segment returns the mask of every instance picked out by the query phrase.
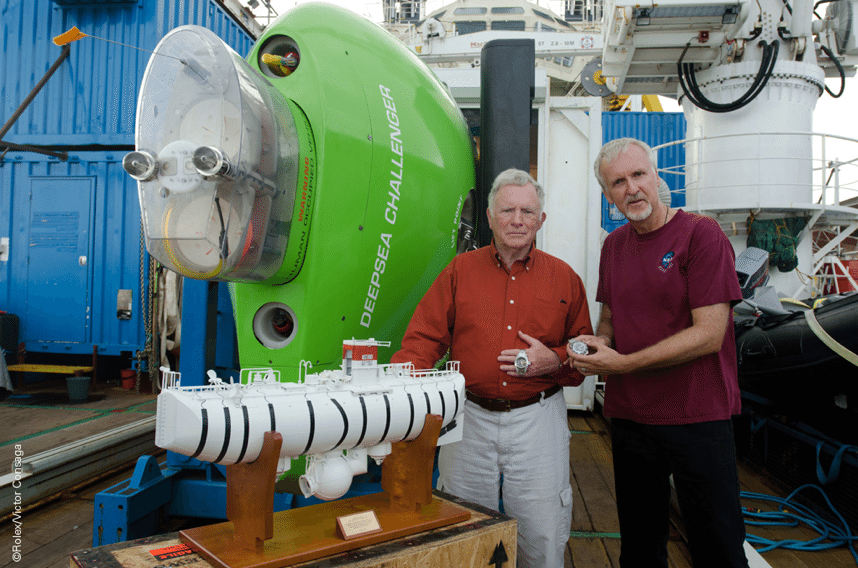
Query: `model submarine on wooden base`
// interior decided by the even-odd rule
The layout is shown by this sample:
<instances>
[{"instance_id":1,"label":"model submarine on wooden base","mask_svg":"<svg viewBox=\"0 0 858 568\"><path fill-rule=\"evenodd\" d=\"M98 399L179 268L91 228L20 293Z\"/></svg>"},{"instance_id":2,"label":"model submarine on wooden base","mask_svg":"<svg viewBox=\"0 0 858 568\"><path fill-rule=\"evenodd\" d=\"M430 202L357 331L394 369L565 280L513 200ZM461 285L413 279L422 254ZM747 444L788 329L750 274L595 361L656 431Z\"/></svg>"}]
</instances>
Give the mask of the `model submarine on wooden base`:
<instances>
[{"instance_id":1,"label":"model submarine on wooden base","mask_svg":"<svg viewBox=\"0 0 858 568\"><path fill-rule=\"evenodd\" d=\"M393 442L412 440L421 433L426 413L442 416L442 429L439 444L460 441L465 382L456 361L448 362L444 370L415 370L411 364L378 365L377 347L384 344L371 340L343 341L343 362L340 370L306 374L297 382L282 382L278 372L271 369L243 369L241 384L225 383L210 371L210 385L181 387L179 373L165 371L166 380L157 402L156 446L202 460L225 465L252 462L259 456L265 431L279 431L283 438L277 474L290 470L291 458L308 455L307 472L299 477L302 494L328 500L340 498L349 489L353 476L367 472L367 456L380 464L389 453Z\"/></svg>"}]
</instances>

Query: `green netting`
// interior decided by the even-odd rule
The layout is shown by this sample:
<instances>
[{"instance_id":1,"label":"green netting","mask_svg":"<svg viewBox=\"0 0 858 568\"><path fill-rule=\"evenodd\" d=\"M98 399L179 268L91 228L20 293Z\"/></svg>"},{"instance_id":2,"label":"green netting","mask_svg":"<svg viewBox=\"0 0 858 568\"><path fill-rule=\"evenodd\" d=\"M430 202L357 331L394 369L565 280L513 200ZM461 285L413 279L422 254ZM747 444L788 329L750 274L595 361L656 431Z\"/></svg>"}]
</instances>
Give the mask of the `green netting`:
<instances>
[{"instance_id":1,"label":"green netting","mask_svg":"<svg viewBox=\"0 0 858 568\"><path fill-rule=\"evenodd\" d=\"M746 246L760 248L770 252L770 265L774 265L782 272L787 272L797 268L798 260L796 253L796 247L798 243L798 236L808 221L803 217L794 217L782 219L766 220L757 220L752 217L749 221L749 233Z\"/></svg>"}]
</instances>

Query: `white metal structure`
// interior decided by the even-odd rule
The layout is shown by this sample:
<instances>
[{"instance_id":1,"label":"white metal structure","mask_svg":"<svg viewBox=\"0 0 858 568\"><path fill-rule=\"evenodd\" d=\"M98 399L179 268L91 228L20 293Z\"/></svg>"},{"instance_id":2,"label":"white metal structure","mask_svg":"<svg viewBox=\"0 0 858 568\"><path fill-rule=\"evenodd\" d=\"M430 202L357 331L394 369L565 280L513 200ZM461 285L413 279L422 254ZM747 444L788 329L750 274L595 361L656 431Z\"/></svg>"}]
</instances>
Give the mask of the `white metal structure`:
<instances>
[{"instance_id":1,"label":"white metal structure","mask_svg":"<svg viewBox=\"0 0 858 568\"><path fill-rule=\"evenodd\" d=\"M666 95L680 99L687 121L685 169L661 174L685 176L686 209L711 216L719 220L739 253L746 246L748 217L767 219L800 216L809 220L798 247L799 268L786 274L773 269L771 283L785 294L797 296L819 294L818 270L839 243L858 229L858 214L854 208L841 205L842 172L856 164L858 152L832 154L830 137L813 133L812 114L827 77L853 76L858 58L858 28L854 16L858 0L843 0L823 5L826 14L816 19L811 0L786 3L780 0L667 0L656 3L633 0L607 0L601 22L601 2L581 4L589 16L548 33L544 28L556 14L527 1L456 0L410 26L400 26L398 35L452 87L460 105L478 106L479 82L471 77L478 72L480 51L489 39L532 37L536 44L537 66L545 68L549 81L542 92L547 96L580 92L576 87L594 71L608 91L631 96L635 108L636 95ZM809 234L821 228L838 234L834 241L814 252ZM539 147L539 171L552 162L547 157L552 148ZM574 169L590 170L589 155L575 156ZM602 59L593 68L594 56Z\"/></svg>"},{"instance_id":2,"label":"white metal structure","mask_svg":"<svg viewBox=\"0 0 858 568\"><path fill-rule=\"evenodd\" d=\"M853 76L858 53L856 43L855 0L843 0L829 4L825 19L815 19L811 0L800 0L786 4L781 0L667 0L656 3L627 0L609 0L605 7L603 69L609 87L623 94L646 93L677 95L687 118L685 183L687 209L719 219L738 252L744 249L747 233L735 229L753 215L758 219L805 217L809 221L802 237L815 228L836 228L843 239L858 227L858 212L823 193L814 191L814 176L827 174L831 166L823 159L819 167L813 167L813 111L819 96L823 94L825 76ZM815 292L811 278L827 251L813 257L811 238L802 238L797 248L799 268L784 274L773 268L771 284L785 294L800 295Z\"/></svg>"},{"instance_id":3,"label":"white metal structure","mask_svg":"<svg viewBox=\"0 0 858 568\"><path fill-rule=\"evenodd\" d=\"M578 83L584 66L602 51L601 30L599 22L601 2L594 0L580 0L572 10L580 15L577 21L568 21L547 8L525 0L457 0L432 12L423 20L411 23L385 23L387 29L417 54L425 63L434 68L449 68L468 69L479 67L482 47L492 39L505 38L534 39L537 58L536 66L545 69L551 80L551 95L571 94Z\"/></svg>"}]
</instances>

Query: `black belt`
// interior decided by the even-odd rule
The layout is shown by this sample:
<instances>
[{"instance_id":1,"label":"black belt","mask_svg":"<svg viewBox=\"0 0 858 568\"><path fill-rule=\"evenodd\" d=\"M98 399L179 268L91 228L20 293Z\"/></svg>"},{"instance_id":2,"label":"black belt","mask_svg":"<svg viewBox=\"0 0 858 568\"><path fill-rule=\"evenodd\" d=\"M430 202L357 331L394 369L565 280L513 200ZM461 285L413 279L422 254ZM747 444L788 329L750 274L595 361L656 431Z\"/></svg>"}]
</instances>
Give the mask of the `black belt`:
<instances>
[{"instance_id":1,"label":"black belt","mask_svg":"<svg viewBox=\"0 0 858 568\"><path fill-rule=\"evenodd\" d=\"M510 410L528 406L538 402L544 398L546 399L560 391L560 385L555 385L538 394L528 398L520 400L511 400L499 398L492 399L479 396L466 389L466 398L478 405L487 410L498 412L509 412Z\"/></svg>"}]
</instances>

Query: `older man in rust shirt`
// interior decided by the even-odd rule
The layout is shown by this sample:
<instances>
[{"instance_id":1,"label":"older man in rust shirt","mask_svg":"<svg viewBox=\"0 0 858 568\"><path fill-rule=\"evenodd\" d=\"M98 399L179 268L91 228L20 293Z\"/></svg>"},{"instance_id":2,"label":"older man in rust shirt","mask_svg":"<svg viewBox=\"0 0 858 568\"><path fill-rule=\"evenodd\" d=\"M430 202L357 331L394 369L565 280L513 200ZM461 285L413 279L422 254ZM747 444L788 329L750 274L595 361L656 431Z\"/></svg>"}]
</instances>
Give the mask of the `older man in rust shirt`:
<instances>
[{"instance_id":1,"label":"older man in rust shirt","mask_svg":"<svg viewBox=\"0 0 858 568\"><path fill-rule=\"evenodd\" d=\"M545 220L543 189L528 173L512 169L501 173L492 185L487 213L494 240L489 246L457 256L438 277L415 310L399 350L391 362L413 362L416 368L430 368L450 349L450 360L458 360L467 385L463 441L441 447L439 489L497 511L501 495L505 512L518 520L518 554L519 566L561 568L571 523L572 490L569 481L569 432L562 386L576 386L584 380L582 374L563 363L566 359L566 340L592 330L584 288L580 278L566 263L535 248L535 236Z\"/></svg>"}]
</instances>

